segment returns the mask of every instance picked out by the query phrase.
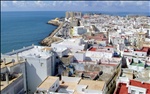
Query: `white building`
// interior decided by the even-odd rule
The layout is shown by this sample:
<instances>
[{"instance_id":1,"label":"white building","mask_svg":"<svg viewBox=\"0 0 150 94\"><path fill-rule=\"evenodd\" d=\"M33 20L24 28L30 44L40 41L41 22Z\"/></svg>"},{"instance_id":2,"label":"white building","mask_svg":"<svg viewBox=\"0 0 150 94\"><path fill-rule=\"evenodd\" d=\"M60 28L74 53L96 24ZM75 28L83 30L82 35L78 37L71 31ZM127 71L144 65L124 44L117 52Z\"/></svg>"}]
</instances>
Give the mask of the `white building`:
<instances>
[{"instance_id":1,"label":"white building","mask_svg":"<svg viewBox=\"0 0 150 94\"><path fill-rule=\"evenodd\" d=\"M25 61L21 61L20 58L19 58L12 56L1 55L1 60L4 62L1 62L1 83L0 90L1 94L24 94L26 92L26 88L25 79L26 78L25 73Z\"/></svg>"},{"instance_id":2,"label":"white building","mask_svg":"<svg viewBox=\"0 0 150 94\"><path fill-rule=\"evenodd\" d=\"M37 86L37 92L34 93L37 94L43 94L45 91L45 93L60 94L105 94L105 90L106 86L104 81L100 81L84 80L80 79L82 78L76 77L70 77L62 76L61 82L60 80L59 82L58 77L47 77L39 86L38 88Z\"/></svg>"},{"instance_id":3,"label":"white building","mask_svg":"<svg viewBox=\"0 0 150 94\"><path fill-rule=\"evenodd\" d=\"M111 59L113 55L113 49L109 48L105 49L93 48L95 47L88 49L86 52L86 60L89 60L96 61L102 58L105 59L103 58ZM109 50L108 51L108 49L109 49Z\"/></svg>"},{"instance_id":4,"label":"white building","mask_svg":"<svg viewBox=\"0 0 150 94\"><path fill-rule=\"evenodd\" d=\"M59 77L48 76L44 81L40 84L39 85L37 88L37 91L34 93L39 94L43 94L45 92L54 92L58 89L59 85Z\"/></svg>"},{"instance_id":5,"label":"white building","mask_svg":"<svg viewBox=\"0 0 150 94\"><path fill-rule=\"evenodd\" d=\"M149 94L150 90L149 91L150 84L146 82L143 82L135 80L130 80L126 77L119 77L118 81L117 82L117 86L115 91L114 94L123 94L121 93L130 94Z\"/></svg>"},{"instance_id":6,"label":"white building","mask_svg":"<svg viewBox=\"0 0 150 94\"><path fill-rule=\"evenodd\" d=\"M74 26L73 29L73 34L74 36L78 36L83 34L87 32L87 30L88 29L84 28L84 26Z\"/></svg>"},{"instance_id":7,"label":"white building","mask_svg":"<svg viewBox=\"0 0 150 94\"><path fill-rule=\"evenodd\" d=\"M70 51L74 52L78 51L82 51L86 49L87 47L87 42L83 42L85 41L81 38L74 38L72 39L65 39L65 40L52 43L51 46L52 48L56 47L55 48L61 47L65 47L69 49Z\"/></svg>"},{"instance_id":8,"label":"white building","mask_svg":"<svg viewBox=\"0 0 150 94\"><path fill-rule=\"evenodd\" d=\"M85 51L78 51L74 53L73 54L75 62L76 61L84 61L86 57L85 55Z\"/></svg>"},{"instance_id":9,"label":"white building","mask_svg":"<svg viewBox=\"0 0 150 94\"><path fill-rule=\"evenodd\" d=\"M8 55L13 56L17 56L21 57L26 60L25 66L27 67L25 67L26 73L26 77L27 89L29 92L27 93L33 93L36 89L36 88L47 76L54 75L55 71L54 72L55 68L55 59L52 52L52 48L48 47L38 46L28 46L30 47L26 47L9 53L5 53Z\"/></svg>"},{"instance_id":10,"label":"white building","mask_svg":"<svg viewBox=\"0 0 150 94\"><path fill-rule=\"evenodd\" d=\"M54 53L55 52L57 56L61 57L65 55L68 55L69 51L70 50L65 47L60 47L56 46L54 47L53 48Z\"/></svg>"},{"instance_id":11,"label":"white building","mask_svg":"<svg viewBox=\"0 0 150 94\"><path fill-rule=\"evenodd\" d=\"M8 81L10 82L5 81L1 81L1 89L0 90L1 94L24 94L24 86L23 75L22 74L18 74L14 76L16 76L14 79L10 80Z\"/></svg>"}]
</instances>

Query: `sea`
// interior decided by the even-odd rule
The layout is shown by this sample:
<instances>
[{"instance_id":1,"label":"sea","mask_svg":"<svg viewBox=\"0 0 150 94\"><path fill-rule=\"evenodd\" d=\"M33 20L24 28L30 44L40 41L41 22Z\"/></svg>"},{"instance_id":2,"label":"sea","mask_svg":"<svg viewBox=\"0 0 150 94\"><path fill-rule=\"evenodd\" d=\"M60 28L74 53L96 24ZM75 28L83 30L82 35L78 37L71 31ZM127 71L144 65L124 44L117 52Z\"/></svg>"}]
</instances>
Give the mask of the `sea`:
<instances>
[{"instance_id":1,"label":"sea","mask_svg":"<svg viewBox=\"0 0 150 94\"><path fill-rule=\"evenodd\" d=\"M6 12L1 12L1 53L5 53L10 52L10 51L19 49L24 47L29 46L33 44L36 45L40 45L39 42L49 35L53 30L57 28L57 26L52 26L54 25L47 24L48 21L57 17L59 18L61 17L65 17L65 11L12 11ZM121 16L125 16L129 14L136 14L150 16L150 14L148 13L140 13L118 12L114 13L116 12L87 12L89 11L85 12L84 10L83 14L88 13L99 13L113 15Z\"/></svg>"}]
</instances>

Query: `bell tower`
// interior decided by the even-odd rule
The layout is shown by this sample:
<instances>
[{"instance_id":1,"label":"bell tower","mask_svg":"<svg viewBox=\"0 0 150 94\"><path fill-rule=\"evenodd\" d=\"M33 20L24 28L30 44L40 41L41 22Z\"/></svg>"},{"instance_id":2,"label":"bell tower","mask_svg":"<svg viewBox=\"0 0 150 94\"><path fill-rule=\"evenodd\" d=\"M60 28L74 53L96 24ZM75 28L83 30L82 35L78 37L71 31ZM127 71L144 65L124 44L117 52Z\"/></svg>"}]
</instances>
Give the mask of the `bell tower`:
<instances>
[{"instance_id":1,"label":"bell tower","mask_svg":"<svg viewBox=\"0 0 150 94\"><path fill-rule=\"evenodd\" d=\"M144 41L145 41L145 32L144 34L143 29L142 27L140 32L138 32L138 34L137 39L138 37L137 41L137 45L138 49L142 49Z\"/></svg>"}]
</instances>

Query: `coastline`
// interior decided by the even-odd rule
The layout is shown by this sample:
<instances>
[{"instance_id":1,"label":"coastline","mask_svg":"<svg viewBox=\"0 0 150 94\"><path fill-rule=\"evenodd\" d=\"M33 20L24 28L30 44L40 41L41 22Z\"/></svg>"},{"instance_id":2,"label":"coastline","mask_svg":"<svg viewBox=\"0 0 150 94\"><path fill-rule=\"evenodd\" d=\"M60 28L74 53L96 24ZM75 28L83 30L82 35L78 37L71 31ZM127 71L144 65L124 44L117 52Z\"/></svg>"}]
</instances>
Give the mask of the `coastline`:
<instances>
[{"instance_id":1,"label":"coastline","mask_svg":"<svg viewBox=\"0 0 150 94\"><path fill-rule=\"evenodd\" d=\"M48 36L38 43L40 43L40 45L45 46L51 46L51 43L61 40L62 40L62 39L58 37L54 37L54 36L59 30L63 25L63 23L61 23L57 20L55 20L59 18L57 18L52 20L51 20L46 23L52 25L57 26L57 28L52 31Z\"/></svg>"}]
</instances>

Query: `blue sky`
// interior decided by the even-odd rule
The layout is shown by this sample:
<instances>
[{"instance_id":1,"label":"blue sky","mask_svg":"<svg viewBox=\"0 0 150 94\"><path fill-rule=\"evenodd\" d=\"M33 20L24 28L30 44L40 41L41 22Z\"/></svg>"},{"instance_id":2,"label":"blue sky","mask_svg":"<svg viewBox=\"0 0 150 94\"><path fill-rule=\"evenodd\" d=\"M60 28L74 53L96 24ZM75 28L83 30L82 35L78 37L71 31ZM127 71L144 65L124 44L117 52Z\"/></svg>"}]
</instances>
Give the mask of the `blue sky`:
<instances>
[{"instance_id":1,"label":"blue sky","mask_svg":"<svg viewBox=\"0 0 150 94\"><path fill-rule=\"evenodd\" d=\"M150 1L1 1L1 10L4 11L103 11L120 12L149 12L150 10Z\"/></svg>"}]
</instances>

